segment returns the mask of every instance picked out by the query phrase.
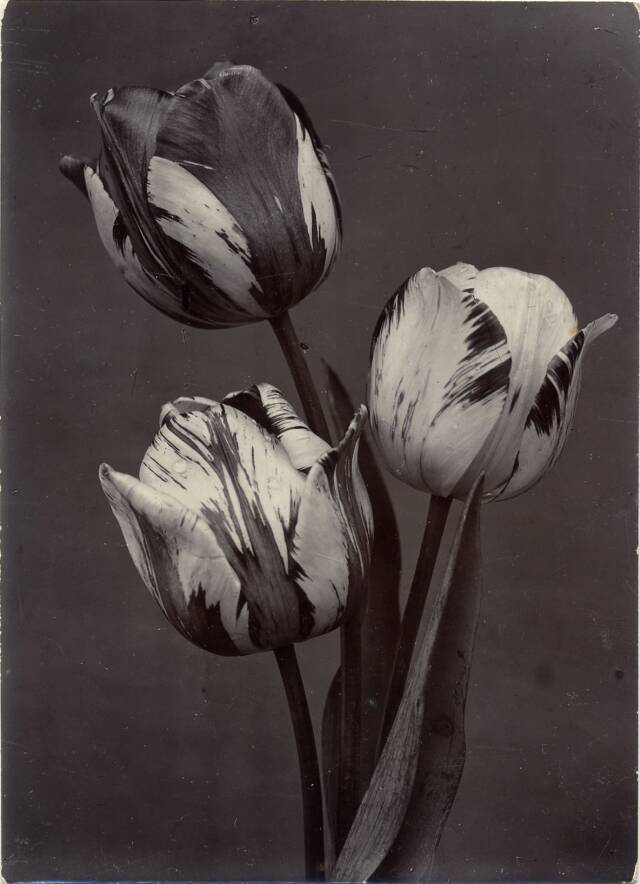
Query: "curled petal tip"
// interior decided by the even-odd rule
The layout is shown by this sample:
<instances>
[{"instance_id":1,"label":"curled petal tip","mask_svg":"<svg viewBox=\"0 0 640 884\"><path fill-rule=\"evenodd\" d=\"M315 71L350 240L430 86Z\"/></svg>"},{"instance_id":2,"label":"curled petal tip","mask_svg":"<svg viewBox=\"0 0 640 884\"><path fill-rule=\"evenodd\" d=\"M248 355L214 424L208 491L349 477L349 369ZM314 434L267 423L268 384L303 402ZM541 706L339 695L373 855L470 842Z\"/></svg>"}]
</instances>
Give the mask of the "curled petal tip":
<instances>
[{"instance_id":1,"label":"curled petal tip","mask_svg":"<svg viewBox=\"0 0 640 884\"><path fill-rule=\"evenodd\" d=\"M594 340L601 335L612 328L618 322L618 316L612 313L608 313L597 319L588 325L585 330L593 341Z\"/></svg>"},{"instance_id":2,"label":"curled petal tip","mask_svg":"<svg viewBox=\"0 0 640 884\"><path fill-rule=\"evenodd\" d=\"M210 408L218 405L218 403L207 398L198 396L190 397L184 396L163 405L160 412L159 422L160 428L168 419L187 413L197 411L206 411Z\"/></svg>"},{"instance_id":3,"label":"curled petal tip","mask_svg":"<svg viewBox=\"0 0 640 884\"><path fill-rule=\"evenodd\" d=\"M59 168L63 175L69 179L73 179L79 167L83 167L84 163L77 157L73 155L64 155L59 161Z\"/></svg>"},{"instance_id":4,"label":"curled petal tip","mask_svg":"<svg viewBox=\"0 0 640 884\"><path fill-rule=\"evenodd\" d=\"M433 268L425 266L419 270L416 274L416 279L431 278L437 275Z\"/></svg>"},{"instance_id":5,"label":"curled petal tip","mask_svg":"<svg viewBox=\"0 0 640 884\"><path fill-rule=\"evenodd\" d=\"M112 478L113 468L108 464L103 462L100 465L98 472L99 479L103 487L105 483L110 483Z\"/></svg>"},{"instance_id":6,"label":"curled petal tip","mask_svg":"<svg viewBox=\"0 0 640 884\"><path fill-rule=\"evenodd\" d=\"M366 405L361 404L352 419L347 430L343 441L352 437L359 438L366 424L368 416L368 409Z\"/></svg>"},{"instance_id":7,"label":"curled petal tip","mask_svg":"<svg viewBox=\"0 0 640 884\"><path fill-rule=\"evenodd\" d=\"M99 468L98 474L100 483L103 491L111 503L118 499L126 494L131 482L135 481L130 477L123 473L119 472L106 463L102 463Z\"/></svg>"},{"instance_id":8,"label":"curled petal tip","mask_svg":"<svg viewBox=\"0 0 640 884\"><path fill-rule=\"evenodd\" d=\"M80 190L85 197L88 196L85 181L85 168L89 168L93 171L93 163L89 159L72 155L64 155L59 162L59 171Z\"/></svg>"},{"instance_id":9,"label":"curled petal tip","mask_svg":"<svg viewBox=\"0 0 640 884\"><path fill-rule=\"evenodd\" d=\"M172 417L177 411L174 406L173 402L163 404L161 408L159 418L159 426L162 427L166 421Z\"/></svg>"},{"instance_id":10,"label":"curled petal tip","mask_svg":"<svg viewBox=\"0 0 640 884\"><path fill-rule=\"evenodd\" d=\"M92 93L90 97L90 103L94 111L99 119L102 115L102 112L105 106L113 99L115 94L114 90L111 86L107 91L102 99L99 96L97 92Z\"/></svg>"},{"instance_id":11,"label":"curled petal tip","mask_svg":"<svg viewBox=\"0 0 640 884\"><path fill-rule=\"evenodd\" d=\"M203 79L210 80L216 79L220 74L235 66L234 62L228 60L217 62L212 65L203 76Z\"/></svg>"}]
</instances>

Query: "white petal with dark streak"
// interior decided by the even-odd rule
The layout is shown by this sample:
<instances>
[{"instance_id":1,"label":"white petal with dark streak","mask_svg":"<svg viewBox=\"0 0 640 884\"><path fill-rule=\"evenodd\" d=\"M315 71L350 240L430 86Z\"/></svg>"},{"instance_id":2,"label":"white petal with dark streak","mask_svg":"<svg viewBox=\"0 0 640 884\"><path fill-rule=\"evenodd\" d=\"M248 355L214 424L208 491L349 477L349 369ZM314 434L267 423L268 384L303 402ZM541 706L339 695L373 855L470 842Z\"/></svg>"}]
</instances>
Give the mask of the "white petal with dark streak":
<instances>
[{"instance_id":1,"label":"white petal with dark streak","mask_svg":"<svg viewBox=\"0 0 640 884\"><path fill-rule=\"evenodd\" d=\"M344 438L336 448L326 453L310 470L301 500L293 543L293 558L301 572L296 582L315 607L313 635L318 635L333 629L343 619L348 599L350 605L357 605L369 563L373 526L370 502L358 466L358 451L359 439L366 417L366 410L363 406L351 423Z\"/></svg>"},{"instance_id":2,"label":"white petal with dark streak","mask_svg":"<svg viewBox=\"0 0 640 884\"><path fill-rule=\"evenodd\" d=\"M251 256L246 237L233 216L214 194L193 175L179 164L163 157L155 156L150 161L148 173L147 192L150 205L160 210L157 222L165 234L188 249L194 261L205 273L212 283L227 294L237 306L251 316L262 318L266 316L253 294L261 292L251 266Z\"/></svg>"},{"instance_id":3,"label":"white petal with dark streak","mask_svg":"<svg viewBox=\"0 0 640 884\"><path fill-rule=\"evenodd\" d=\"M551 361L546 374L527 419L519 450L517 465L513 475L498 499L508 499L528 490L551 468L561 454L570 429L578 397L584 356L592 342L616 323L618 317L608 314L589 324L571 339L556 355Z\"/></svg>"},{"instance_id":4,"label":"white petal with dark streak","mask_svg":"<svg viewBox=\"0 0 640 884\"><path fill-rule=\"evenodd\" d=\"M86 165L84 172L87 191L101 241L106 251L131 287L150 302L164 304L166 309L178 310L174 296L155 279L151 278L145 271L133 250L131 241L128 235L124 234L120 242L116 242L114 235L116 221L119 215L118 210L108 194L98 174Z\"/></svg>"},{"instance_id":5,"label":"white petal with dark streak","mask_svg":"<svg viewBox=\"0 0 640 884\"><path fill-rule=\"evenodd\" d=\"M247 414L278 438L288 455L294 467L299 470L307 470L330 448L328 444L309 429L307 425L298 415L279 389L268 383L260 383L248 389L228 394L223 401Z\"/></svg>"},{"instance_id":6,"label":"white petal with dark streak","mask_svg":"<svg viewBox=\"0 0 640 884\"><path fill-rule=\"evenodd\" d=\"M323 276L327 274L332 264L340 245L340 234L336 214L336 209L325 171L315 151L311 136L306 130L296 114L297 164L298 180L305 222L311 246L315 247L318 240L323 240L326 250L326 255Z\"/></svg>"},{"instance_id":7,"label":"white petal with dark streak","mask_svg":"<svg viewBox=\"0 0 640 884\"><path fill-rule=\"evenodd\" d=\"M286 534L304 483L304 478L292 465L283 446L245 414L229 406L216 405L207 410L180 414L166 420L144 457L139 476L147 485L162 489L205 518L216 530L231 538L238 551L253 551L251 528L254 519L264 520L270 530L285 567L289 564Z\"/></svg>"},{"instance_id":8,"label":"white petal with dark streak","mask_svg":"<svg viewBox=\"0 0 640 884\"><path fill-rule=\"evenodd\" d=\"M502 418L493 437L488 443L481 455L482 469L486 473L485 488L490 489L500 485L512 472L524 426L535 396L544 378L550 360L577 331L577 321L571 304L562 290L548 278L508 268L489 268L478 273L474 286L475 295L489 306L504 328L512 357L509 391Z\"/></svg>"},{"instance_id":9,"label":"white petal with dark streak","mask_svg":"<svg viewBox=\"0 0 640 884\"><path fill-rule=\"evenodd\" d=\"M199 515L162 490L151 488L134 478L103 465L100 471L100 481L122 531L131 556L145 584L169 620L195 643L212 642L211 650L228 654L227 641L231 641L239 653L251 653L255 648L249 638L246 622L236 616L240 586L208 525ZM203 593L205 608L217 610L208 635L206 618L195 633L188 609L198 595Z\"/></svg>"},{"instance_id":10,"label":"white petal with dark streak","mask_svg":"<svg viewBox=\"0 0 640 884\"><path fill-rule=\"evenodd\" d=\"M409 279L386 308L375 336L369 382L368 399L374 436L389 467L404 481L442 496L450 495L496 427L504 408L509 384L510 354L503 327L486 304L454 286L447 278L426 267Z\"/></svg>"}]
</instances>

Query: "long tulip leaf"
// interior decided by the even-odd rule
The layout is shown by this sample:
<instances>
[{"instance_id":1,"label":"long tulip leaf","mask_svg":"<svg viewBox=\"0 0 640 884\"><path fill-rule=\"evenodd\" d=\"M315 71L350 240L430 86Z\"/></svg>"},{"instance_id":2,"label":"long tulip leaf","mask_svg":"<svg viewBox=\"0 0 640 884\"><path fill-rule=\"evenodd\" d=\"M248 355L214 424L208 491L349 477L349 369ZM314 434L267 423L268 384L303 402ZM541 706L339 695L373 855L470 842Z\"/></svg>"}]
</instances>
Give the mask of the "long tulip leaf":
<instances>
[{"instance_id":1,"label":"long tulip leaf","mask_svg":"<svg viewBox=\"0 0 640 884\"><path fill-rule=\"evenodd\" d=\"M431 660L424 689L424 710L418 767L408 809L393 847L379 871L384 880L423 881L429 877L438 845L457 792L464 768L466 749L465 726L465 709L472 658L479 617L482 587L480 528L480 515L482 484L481 479L468 497L460 543L454 560L449 562L447 575L452 575L435 632Z\"/></svg>"},{"instance_id":2,"label":"long tulip leaf","mask_svg":"<svg viewBox=\"0 0 640 884\"><path fill-rule=\"evenodd\" d=\"M374 517L374 543L369 574L367 603L360 617L360 630L362 661L362 712L359 774L361 778L361 790L365 789L375 766L378 738L381 727L388 682L400 626L399 606L400 554L399 533L390 497L369 441L364 435L361 440L359 464L370 496ZM341 709L340 670L338 670L328 693L323 717L323 773L329 832L335 853L340 850L340 840L338 830L338 800L340 759L340 717ZM355 410L354 403L337 373L325 363L326 385L329 394L327 410L332 438L341 438Z\"/></svg>"},{"instance_id":3,"label":"long tulip leaf","mask_svg":"<svg viewBox=\"0 0 640 884\"><path fill-rule=\"evenodd\" d=\"M401 570L401 554L399 532L392 503L382 472L377 463L369 436L365 433L361 439L359 464L370 497L374 519L374 537L368 587L367 601L361 628L363 687L363 709L361 763L361 772L366 784L375 768L375 756L390 673L400 628L399 593ZM354 403L337 373L330 366L325 366L330 407L328 411L340 439L355 410Z\"/></svg>"},{"instance_id":4,"label":"long tulip leaf","mask_svg":"<svg viewBox=\"0 0 640 884\"><path fill-rule=\"evenodd\" d=\"M481 583L479 536L479 516L482 481L478 480L467 498L449 556L446 571L419 636L400 706L370 783L336 864L332 879L339 881L366 881L378 868L381 880L423 880L431 865L437 844L457 790L464 760L464 709L471 657L477 622Z\"/></svg>"}]
</instances>

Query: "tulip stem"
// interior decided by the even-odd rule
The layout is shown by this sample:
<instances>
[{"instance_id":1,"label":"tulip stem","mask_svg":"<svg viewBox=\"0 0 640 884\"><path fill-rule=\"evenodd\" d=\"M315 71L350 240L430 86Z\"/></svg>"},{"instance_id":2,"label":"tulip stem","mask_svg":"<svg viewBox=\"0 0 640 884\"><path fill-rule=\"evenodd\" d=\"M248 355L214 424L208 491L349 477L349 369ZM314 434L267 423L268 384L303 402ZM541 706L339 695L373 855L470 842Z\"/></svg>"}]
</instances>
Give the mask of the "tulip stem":
<instances>
[{"instance_id":1,"label":"tulip stem","mask_svg":"<svg viewBox=\"0 0 640 884\"><path fill-rule=\"evenodd\" d=\"M270 320L270 321L286 360L300 398L307 421L312 431L328 442L330 438L328 428L318 393L305 357L303 347L298 338L289 314L286 312Z\"/></svg>"},{"instance_id":2,"label":"tulip stem","mask_svg":"<svg viewBox=\"0 0 640 884\"><path fill-rule=\"evenodd\" d=\"M337 820L337 853L341 849L357 812L360 799L361 772L360 768L361 760L362 672L361 624L359 616L356 612L343 624L340 634L341 668L341 683L340 745Z\"/></svg>"},{"instance_id":3,"label":"tulip stem","mask_svg":"<svg viewBox=\"0 0 640 884\"><path fill-rule=\"evenodd\" d=\"M379 753L383 747L396 715L402 696L428 592L444 531L452 499L432 495L430 499L425 529L413 579L403 616L399 641L397 647L391 679L388 691L384 720L379 746Z\"/></svg>"},{"instance_id":4,"label":"tulip stem","mask_svg":"<svg viewBox=\"0 0 640 884\"><path fill-rule=\"evenodd\" d=\"M307 881L325 881L323 810L320 773L314 733L303 682L293 644L274 650L288 702L298 755L300 772L303 812L306 876Z\"/></svg>"}]
</instances>

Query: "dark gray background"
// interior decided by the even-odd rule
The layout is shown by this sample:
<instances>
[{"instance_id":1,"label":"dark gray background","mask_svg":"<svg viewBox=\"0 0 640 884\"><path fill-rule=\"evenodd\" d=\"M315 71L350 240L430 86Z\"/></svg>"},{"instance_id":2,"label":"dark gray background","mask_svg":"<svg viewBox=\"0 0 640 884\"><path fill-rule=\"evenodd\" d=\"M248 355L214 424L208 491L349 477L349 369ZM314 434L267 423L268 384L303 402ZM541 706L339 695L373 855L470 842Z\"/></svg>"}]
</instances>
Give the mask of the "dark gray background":
<instances>
[{"instance_id":1,"label":"dark gray background","mask_svg":"<svg viewBox=\"0 0 640 884\"><path fill-rule=\"evenodd\" d=\"M637 14L630 4L557 4L22 2L13 0L3 22L4 458L3 780L4 874L9 881L39 878L114 879L282 879L302 876L301 831L296 763L285 705L272 655L223 660L193 648L168 625L140 583L96 479L100 460L133 473L153 433L161 403L184 392L216 397L255 381L266 379L294 392L268 325L218 332L185 330L149 307L128 289L104 255L84 200L56 171L63 152L95 153L96 125L88 103L89 93L125 83L175 88L227 56L256 66L300 95L325 142L344 203L345 251L328 283L293 312L315 371L322 354L338 368L356 399L363 397L370 335L382 305L408 273L465 259L483 267L503 264L549 275L569 294L583 323L611 310L621 321L590 353L574 428L560 463L533 492L484 509L485 598L468 708L469 752L463 780L438 856L437 877L470 880L618 880L630 877L635 856L636 622L635 526L637 214ZM317 721L336 658L335 635L299 647ZM410 578L427 497L391 481L404 538L404 584Z\"/></svg>"}]
</instances>

